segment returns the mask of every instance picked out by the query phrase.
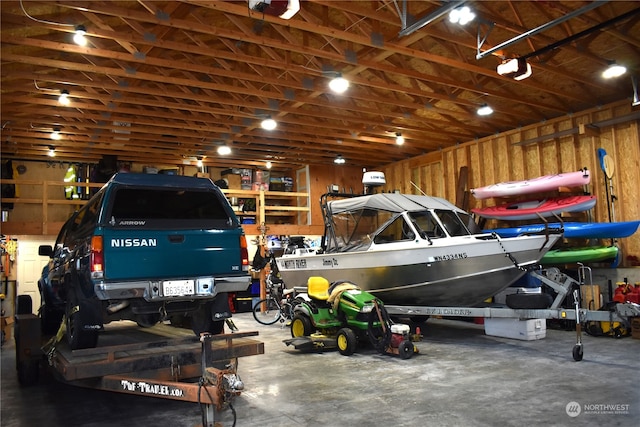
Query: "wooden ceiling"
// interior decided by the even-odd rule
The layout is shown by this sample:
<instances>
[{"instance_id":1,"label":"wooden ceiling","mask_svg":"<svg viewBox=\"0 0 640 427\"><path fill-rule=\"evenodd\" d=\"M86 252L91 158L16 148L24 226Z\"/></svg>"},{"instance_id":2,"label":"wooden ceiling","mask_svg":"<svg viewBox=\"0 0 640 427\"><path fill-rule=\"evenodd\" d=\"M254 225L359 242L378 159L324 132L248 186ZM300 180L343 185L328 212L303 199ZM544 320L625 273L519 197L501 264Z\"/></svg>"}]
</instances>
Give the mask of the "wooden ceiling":
<instances>
[{"instance_id":1,"label":"wooden ceiling","mask_svg":"<svg viewBox=\"0 0 640 427\"><path fill-rule=\"evenodd\" d=\"M50 146L56 147L56 160L95 163L104 155L116 155L119 160L148 164L186 164L202 156L206 165L222 167L261 167L268 161L281 170L307 164L331 164L338 154L349 164L371 168L536 122L634 96L632 78L640 69L640 3L632 1L466 1L478 18L462 28L437 12L462 2L301 0L301 9L290 21L250 10L247 1L61 1L1 0L1 71L2 157L29 160L53 160L46 155ZM526 56L534 74L521 82L497 74L496 66L505 58ZM330 76L338 71L352 83L345 95L332 94L327 86ZM605 81L600 72L613 60L628 67L626 75ZM77 24L87 28L88 46L78 47L71 39ZM425 17L434 19L409 34L400 33L412 23ZM274 131L261 130L260 121L269 115L279 123ZM491 116L477 116L476 109L485 102L495 110ZM64 107L56 100L63 89L69 91L71 103ZM229 145L233 152L226 157L216 154L218 145ZM50 140L52 129L60 128L62 140ZM395 136L399 131L406 138L403 146L396 145ZM485 41L479 49L478 36Z\"/></svg>"}]
</instances>

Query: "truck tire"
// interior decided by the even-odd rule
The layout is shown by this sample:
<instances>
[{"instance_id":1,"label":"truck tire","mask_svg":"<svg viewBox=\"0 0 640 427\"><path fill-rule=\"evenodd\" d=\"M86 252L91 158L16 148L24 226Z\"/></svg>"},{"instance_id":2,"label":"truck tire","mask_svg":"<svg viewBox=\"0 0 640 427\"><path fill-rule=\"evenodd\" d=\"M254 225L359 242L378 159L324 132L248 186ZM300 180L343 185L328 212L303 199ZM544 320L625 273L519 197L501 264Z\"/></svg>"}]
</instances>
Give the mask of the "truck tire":
<instances>
[{"instance_id":1,"label":"truck tire","mask_svg":"<svg viewBox=\"0 0 640 427\"><path fill-rule=\"evenodd\" d=\"M16 301L16 314L28 314L32 313L32 309L33 305L31 295L18 295Z\"/></svg>"},{"instance_id":2,"label":"truck tire","mask_svg":"<svg viewBox=\"0 0 640 427\"><path fill-rule=\"evenodd\" d=\"M67 296L66 315L66 335L69 346L72 350L96 347L98 339L98 331L88 331L83 329L83 323L79 309L79 303L74 289L70 289Z\"/></svg>"}]
</instances>

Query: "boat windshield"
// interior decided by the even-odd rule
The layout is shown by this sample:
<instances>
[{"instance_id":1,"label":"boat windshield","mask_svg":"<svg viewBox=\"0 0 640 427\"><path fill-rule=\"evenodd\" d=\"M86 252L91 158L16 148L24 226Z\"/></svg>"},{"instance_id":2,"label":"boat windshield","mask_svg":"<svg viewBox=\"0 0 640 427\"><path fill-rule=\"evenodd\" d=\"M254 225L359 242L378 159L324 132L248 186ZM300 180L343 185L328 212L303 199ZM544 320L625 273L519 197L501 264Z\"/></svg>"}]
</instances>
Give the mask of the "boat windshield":
<instances>
[{"instance_id":1,"label":"boat windshield","mask_svg":"<svg viewBox=\"0 0 640 427\"><path fill-rule=\"evenodd\" d=\"M432 215L432 211L411 212L409 215L419 232L423 238L437 238L444 237L448 234L450 236L461 236L482 233L471 216L465 213L448 210L434 210ZM437 216L439 221L435 220ZM446 235L443 230L446 230Z\"/></svg>"},{"instance_id":2,"label":"boat windshield","mask_svg":"<svg viewBox=\"0 0 640 427\"><path fill-rule=\"evenodd\" d=\"M331 225L328 229L325 252L340 252L358 250L365 250L371 245L371 238L375 235L377 230L393 220L399 214L381 210L365 208L342 212L331 216Z\"/></svg>"}]
</instances>

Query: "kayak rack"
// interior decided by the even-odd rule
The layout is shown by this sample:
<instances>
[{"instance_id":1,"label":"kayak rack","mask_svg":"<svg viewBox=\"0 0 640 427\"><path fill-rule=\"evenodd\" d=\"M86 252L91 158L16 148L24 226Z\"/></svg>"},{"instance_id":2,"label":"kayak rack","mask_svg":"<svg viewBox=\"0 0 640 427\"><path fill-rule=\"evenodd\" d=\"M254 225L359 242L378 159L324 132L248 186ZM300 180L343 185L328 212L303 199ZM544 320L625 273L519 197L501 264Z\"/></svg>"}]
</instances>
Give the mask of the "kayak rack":
<instances>
[{"instance_id":1,"label":"kayak rack","mask_svg":"<svg viewBox=\"0 0 640 427\"><path fill-rule=\"evenodd\" d=\"M424 316L461 317L508 318L523 320L532 319L548 319L571 320L577 321L577 329L579 330L580 323L593 321L602 322L619 322L631 330L630 318L640 316L640 305L631 302L623 303L618 303L609 311L597 310L590 310L579 307L578 292L572 292L575 286L583 284L555 268L545 270L535 270L528 273L553 289L557 294L550 307L543 309L518 309L501 306L472 307L438 306L414 306L384 305L390 315L415 317ZM560 305L569 294L573 295L575 308L564 308ZM578 342L580 346L580 354L577 355L574 348L574 360L578 361L582 359L582 344L578 335ZM580 276L585 277L581 272Z\"/></svg>"}]
</instances>

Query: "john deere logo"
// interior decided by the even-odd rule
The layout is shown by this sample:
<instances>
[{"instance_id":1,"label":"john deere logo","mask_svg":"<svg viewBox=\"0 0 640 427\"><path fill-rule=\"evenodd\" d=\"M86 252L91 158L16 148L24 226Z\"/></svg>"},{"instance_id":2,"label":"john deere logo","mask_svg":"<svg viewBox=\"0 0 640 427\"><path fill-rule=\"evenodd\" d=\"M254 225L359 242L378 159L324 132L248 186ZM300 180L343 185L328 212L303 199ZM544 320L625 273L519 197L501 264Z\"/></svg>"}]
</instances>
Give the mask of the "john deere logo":
<instances>
[{"instance_id":1,"label":"john deere logo","mask_svg":"<svg viewBox=\"0 0 640 427\"><path fill-rule=\"evenodd\" d=\"M567 416L573 417L577 417L581 412L581 408L580 404L574 401L567 403L565 410L566 409Z\"/></svg>"}]
</instances>

